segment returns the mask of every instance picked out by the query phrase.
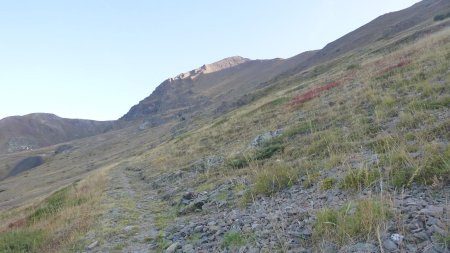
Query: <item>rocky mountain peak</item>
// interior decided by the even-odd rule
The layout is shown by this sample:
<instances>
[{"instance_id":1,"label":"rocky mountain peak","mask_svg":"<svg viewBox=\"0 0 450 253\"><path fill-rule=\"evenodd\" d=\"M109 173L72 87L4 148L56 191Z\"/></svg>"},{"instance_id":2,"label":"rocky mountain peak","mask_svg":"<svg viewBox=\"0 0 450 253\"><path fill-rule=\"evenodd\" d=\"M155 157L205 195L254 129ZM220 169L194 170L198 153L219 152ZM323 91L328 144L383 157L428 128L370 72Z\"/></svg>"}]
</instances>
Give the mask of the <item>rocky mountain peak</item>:
<instances>
[{"instance_id":1,"label":"rocky mountain peak","mask_svg":"<svg viewBox=\"0 0 450 253\"><path fill-rule=\"evenodd\" d=\"M219 71L236 66L245 62L250 61L250 59L239 56L234 56L232 57L228 57L216 62L209 64L205 64L199 68L192 70L188 72L182 73L173 78L169 79L170 83L172 81L183 79L190 79L192 80L196 78L201 74L207 74Z\"/></svg>"}]
</instances>

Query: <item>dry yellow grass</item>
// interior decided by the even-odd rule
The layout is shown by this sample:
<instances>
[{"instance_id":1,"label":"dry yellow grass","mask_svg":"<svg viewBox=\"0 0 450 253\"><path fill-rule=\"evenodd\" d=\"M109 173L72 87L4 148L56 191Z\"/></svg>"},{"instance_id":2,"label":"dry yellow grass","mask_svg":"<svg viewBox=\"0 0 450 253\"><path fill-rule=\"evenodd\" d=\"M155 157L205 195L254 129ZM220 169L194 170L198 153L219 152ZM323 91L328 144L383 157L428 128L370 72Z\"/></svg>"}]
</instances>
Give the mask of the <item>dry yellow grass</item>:
<instances>
[{"instance_id":1,"label":"dry yellow grass","mask_svg":"<svg viewBox=\"0 0 450 253\"><path fill-rule=\"evenodd\" d=\"M72 251L75 246L73 243L90 228L101 211L98 207L108 179L107 175L109 167L93 173L84 179L54 193L40 203L35 204L29 207L17 210L20 215L14 215L15 210L11 210L2 220L3 227L0 236L0 251L5 252L22 252L23 250L31 252L53 252Z\"/></svg>"}]
</instances>

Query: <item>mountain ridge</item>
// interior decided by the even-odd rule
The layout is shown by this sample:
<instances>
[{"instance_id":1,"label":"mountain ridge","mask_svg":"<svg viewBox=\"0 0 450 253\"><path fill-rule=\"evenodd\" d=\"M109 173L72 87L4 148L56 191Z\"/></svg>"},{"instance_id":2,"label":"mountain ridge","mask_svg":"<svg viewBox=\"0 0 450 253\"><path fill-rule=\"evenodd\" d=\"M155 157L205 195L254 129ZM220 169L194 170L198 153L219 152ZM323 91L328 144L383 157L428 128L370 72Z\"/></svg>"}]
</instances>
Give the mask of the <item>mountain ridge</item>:
<instances>
[{"instance_id":1,"label":"mountain ridge","mask_svg":"<svg viewBox=\"0 0 450 253\"><path fill-rule=\"evenodd\" d=\"M12 116L4 118L0 120L0 153L10 153L19 151L30 150L60 143L76 139L87 137L106 132L114 128L117 124L113 121L100 121L62 118L50 113L33 113L22 116Z\"/></svg>"},{"instance_id":2,"label":"mountain ridge","mask_svg":"<svg viewBox=\"0 0 450 253\"><path fill-rule=\"evenodd\" d=\"M339 57L373 42L386 39L432 18L436 13L450 8L450 2L443 0L424 0L406 9L385 14L328 44L323 49L304 52L286 59L279 58L260 60L253 60L239 56L232 56L199 67L177 75L164 81L148 96L130 108L128 112L119 118L116 125L128 125L128 122L138 121L142 129L157 126L168 122L188 119L199 115L215 117L248 103L254 99L256 91L268 85L278 77L301 72L311 66ZM11 135L10 139L17 139L16 151L21 150L20 146L27 150L26 139ZM33 144L40 141L27 136L29 148L48 144L37 145ZM5 148L4 140L0 152L7 150L13 151L15 148ZM94 134L102 133L104 129L96 131L90 131ZM43 141L43 143L57 144L53 141ZM71 140L71 138L60 138L57 140ZM82 133L82 137L91 136ZM8 138L3 134L3 139Z\"/></svg>"}]
</instances>

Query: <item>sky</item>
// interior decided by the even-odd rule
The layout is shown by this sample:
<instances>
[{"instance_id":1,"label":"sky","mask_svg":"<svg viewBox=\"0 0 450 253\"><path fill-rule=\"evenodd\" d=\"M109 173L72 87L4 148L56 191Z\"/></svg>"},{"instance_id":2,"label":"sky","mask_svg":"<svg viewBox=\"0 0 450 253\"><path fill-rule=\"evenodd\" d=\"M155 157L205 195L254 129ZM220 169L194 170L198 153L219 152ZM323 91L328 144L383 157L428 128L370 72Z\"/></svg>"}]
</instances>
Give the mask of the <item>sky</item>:
<instances>
[{"instance_id":1,"label":"sky","mask_svg":"<svg viewBox=\"0 0 450 253\"><path fill-rule=\"evenodd\" d=\"M61 117L103 120L112 120L121 117L135 104L149 95L165 79L226 57L238 55L252 59L287 58L308 50L318 49L385 13L406 8L419 1L415 0L382 0L372 1L350 0L233 0L221 1L199 0L186 1L116 0L39 0L15 0L11 1L0 1L0 118L37 112L53 113Z\"/></svg>"}]
</instances>

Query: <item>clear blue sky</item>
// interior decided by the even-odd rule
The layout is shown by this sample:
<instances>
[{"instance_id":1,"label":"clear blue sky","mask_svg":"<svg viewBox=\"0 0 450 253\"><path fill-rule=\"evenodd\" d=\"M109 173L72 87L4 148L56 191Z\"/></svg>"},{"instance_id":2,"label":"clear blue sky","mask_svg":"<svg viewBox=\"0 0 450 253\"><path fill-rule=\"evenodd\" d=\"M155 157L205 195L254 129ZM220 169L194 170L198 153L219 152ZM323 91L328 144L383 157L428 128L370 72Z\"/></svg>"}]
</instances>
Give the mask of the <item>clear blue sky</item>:
<instances>
[{"instance_id":1,"label":"clear blue sky","mask_svg":"<svg viewBox=\"0 0 450 253\"><path fill-rule=\"evenodd\" d=\"M126 113L130 107L149 95L162 81L177 74L229 56L238 55L254 59L260 59L280 57L287 58L307 50L317 49L385 13L402 9L414 4L418 0L382 0L372 1L350 0L233 0L221 1L199 0L188 1L112 0L51 0L12 0L0 2L0 118L37 112L47 112L70 118L86 118L100 120L116 119Z\"/></svg>"}]
</instances>

